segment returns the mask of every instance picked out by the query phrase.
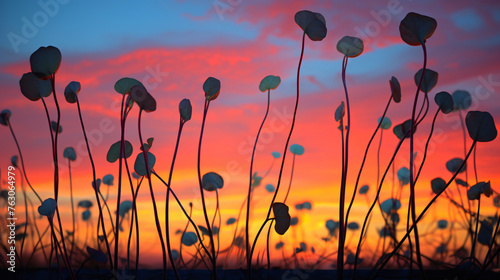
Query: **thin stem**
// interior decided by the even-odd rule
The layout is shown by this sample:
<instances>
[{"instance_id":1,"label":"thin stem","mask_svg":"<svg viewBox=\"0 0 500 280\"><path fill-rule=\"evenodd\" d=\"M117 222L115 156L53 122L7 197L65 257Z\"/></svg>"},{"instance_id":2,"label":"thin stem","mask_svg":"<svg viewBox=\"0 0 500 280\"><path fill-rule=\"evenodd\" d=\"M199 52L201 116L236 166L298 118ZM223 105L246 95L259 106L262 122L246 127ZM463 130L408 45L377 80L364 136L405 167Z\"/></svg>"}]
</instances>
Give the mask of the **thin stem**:
<instances>
[{"instance_id":1,"label":"thin stem","mask_svg":"<svg viewBox=\"0 0 500 280\"><path fill-rule=\"evenodd\" d=\"M264 124L267 118L269 110L270 104L270 89L268 89L267 96L267 103L266 112L258 131L253 148L252 153L250 164L249 178L249 183L247 199L246 216L246 221L245 230L246 240L245 238L246 244L247 269L251 270L250 247L249 231L250 209L250 198L252 190L252 185L253 167L255 152L259 137Z\"/></svg>"},{"instance_id":2,"label":"thin stem","mask_svg":"<svg viewBox=\"0 0 500 280\"><path fill-rule=\"evenodd\" d=\"M293 176L294 172L294 168L296 155L294 153L292 162L291 175L290 180L286 195L285 196L283 202L285 204L289 194L292 184Z\"/></svg>"},{"instance_id":3,"label":"thin stem","mask_svg":"<svg viewBox=\"0 0 500 280\"><path fill-rule=\"evenodd\" d=\"M207 228L209 235L212 255L208 255L212 263L214 276L217 280L217 274L216 257L214 240L212 231L209 220L205 201L203 188L202 183L200 163L201 161L201 146L203 137L203 133L207 115L210 103L210 101L205 99L204 111L203 116L202 124L198 148L197 167L197 171L200 191L203 209L204 216Z\"/></svg>"},{"instance_id":4,"label":"thin stem","mask_svg":"<svg viewBox=\"0 0 500 280\"><path fill-rule=\"evenodd\" d=\"M272 207L274 203L280 186L284 165L288 148L288 145L294 128L296 117L299 102L299 98L300 72L304 51L305 37L305 31L302 38L302 46L299 61L297 73L297 82L296 91L297 89L296 101L290 131L284 148L283 157L278 178L277 186L272 200L270 205L268 211L266 218L264 222L261 226L253 242L251 251L250 256L250 260L251 262L254 249L260 233L269 219L271 213ZM249 279L251 279L252 272L249 268Z\"/></svg>"},{"instance_id":5,"label":"thin stem","mask_svg":"<svg viewBox=\"0 0 500 280\"><path fill-rule=\"evenodd\" d=\"M93 187L99 211L99 219L102 224L102 228L103 236L106 246L111 270L113 270L113 262L111 254L111 250L109 244L106 233L105 224L99 197L97 187ZM93 159L88 142L88 140L84 125L83 120L81 113L80 104L77 97L77 105L79 117L86 144L87 150L91 164L92 168L93 180L94 186L97 186L96 173L95 165ZM99 235L99 230L97 230L97 235L96 237L98 241Z\"/></svg>"},{"instance_id":6,"label":"thin stem","mask_svg":"<svg viewBox=\"0 0 500 280\"><path fill-rule=\"evenodd\" d=\"M148 182L153 206L155 222L160 241L161 246L162 250L163 266L163 274L164 272L163 278L165 279L167 278L166 261L166 250L161 229L161 226L159 220L158 213L154 196L154 193L151 180L151 171L149 167L148 158L148 150L145 148L142 136L141 127L141 118L143 110L140 108L138 119L138 130L139 138L141 145L144 158L146 173L147 178Z\"/></svg>"},{"instance_id":7,"label":"thin stem","mask_svg":"<svg viewBox=\"0 0 500 280\"><path fill-rule=\"evenodd\" d=\"M68 165L69 175L70 191L71 203L72 217L73 233L72 238L72 242L70 254L70 261L71 259L73 254L75 243L75 233L76 235L75 228L75 220L74 205L73 196L72 185L71 166L71 161L68 157Z\"/></svg>"}]
</instances>

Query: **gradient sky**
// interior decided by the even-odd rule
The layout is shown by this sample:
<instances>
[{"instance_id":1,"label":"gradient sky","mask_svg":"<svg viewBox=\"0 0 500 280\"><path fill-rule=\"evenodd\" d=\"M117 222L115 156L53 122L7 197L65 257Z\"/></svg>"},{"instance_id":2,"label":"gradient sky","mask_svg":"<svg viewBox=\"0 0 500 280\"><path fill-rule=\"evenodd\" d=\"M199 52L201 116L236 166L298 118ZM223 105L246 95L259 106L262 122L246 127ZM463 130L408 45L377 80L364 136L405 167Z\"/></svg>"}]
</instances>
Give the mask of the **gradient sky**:
<instances>
[{"instance_id":1,"label":"gradient sky","mask_svg":"<svg viewBox=\"0 0 500 280\"><path fill-rule=\"evenodd\" d=\"M413 11L433 17L439 22L435 33L427 42L429 68L439 73L438 85L430 92L430 116L438 109L432 99L438 91L468 90L474 99L470 110L489 111L496 120L500 120L500 71L498 51L500 46L500 4L496 1L479 1L472 5L470 1L325 1L149 1L147 5L139 1L45 1L35 2L8 1L1 4L0 45L0 110L7 108L12 111L11 123L21 144L29 179L44 199L53 196L52 178L53 172L47 123L41 102L30 102L19 91L19 80L24 72L30 72L29 57L38 47L52 45L61 49L63 60L56 78L56 89L61 105L63 131L59 141L60 152L69 145L76 148L79 158L72 166L76 200L92 199L91 171L75 106L65 102L61 95L70 81L80 81L82 88L79 97L87 130L95 138L92 147L99 178L111 172L116 175L119 165L106 162L105 156L110 145L119 140L119 96L112 87L121 77L133 77L142 82L158 102L158 111L143 116L143 136L156 138L152 150L157 157L156 171L167 178L178 128L178 101L188 97L193 105L193 118L185 126L171 186L185 203L194 202L196 221L202 223L196 174L196 153L203 109L203 81L211 75L222 82L220 97L210 105L202 150L202 172L215 171L224 176L225 186L221 192L222 220L236 216L248 188L250 155L255 136L265 112L266 96L257 89L261 79L270 74L280 76L283 82L271 95L271 111L256 154L254 170L262 174L273 164L272 151L282 152L291 121L295 97L296 74L302 31L292 19L297 11L305 9L323 13L329 33L322 42L307 41L301 76L301 95L296 126L290 142L304 145L305 155L297 156L289 205L310 200L314 209L306 215L291 208L291 216L299 216L302 235L318 239L326 235L325 219L338 219L341 156L340 135L333 117L335 109L345 98L341 80L342 55L336 50L336 44L345 35L363 38L365 49L361 56L348 60L347 81L351 103L352 125L347 196L351 195L365 148L390 95L388 80L395 75L402 85L402 103L391 105L387 114L394 126L409 118L416 87L412 77L422 66L422 49L403 44L397 28L407 12ZM447 180L452 176L445 168L446 160L463 156L463 139L458 112L437 118L435 134L417 188L417 207L422 210L431 197L430 180L439 176ZM478 181L491 181L492 187L498 191L500 155L499 144L498 139L477 146ZM276 184L279 164L275 162L272 170L255 192L252 231L258 230L271 198L264 188L266 184ZM0 135L0 167L3 173L17 150L8 129L4 126ZM376 144L371 149L360 183L370 185L369 197L373 198L376 181ZM384 132L380 162L384 171L397 142L392 130ZM145 230L155 239L154 222L145 218L152 213L148 191L144 188L141 193L141 204ZM417 163L421 161L431 122L429 115L416 133ZM134 146L134 160L139 146L137 131L137 109L133 109L128 124L126 137ZM351 220L361 222L367 208L363 197L356 201ZM62 165L62 203L68 207L68 180L67 165ZM282 199L290 177L292 158L289 153L278 200ZM408 165L409 147L407 143L396 159L396 170ZM165 188L155 181L158 203L163 214ZM392 175L387 178L381 197L382 201L390 197ZM185 220L179 211L173 217L174 229L182 227ZM484 211L493 213L492 198L484 201ZM407 206L409 191L404 187L402 203ZM48 101L52 118L56 116L52 97ZM437 208L448 210L447 202L438 200ZM214 205L214 195L208 194L210 214ZM435 217L448 218L447 211L440 211ZM116 184L110 190L112 201L116 193ZM131 198L127 185L123 197ZM434 224L434 219L429 218L422 223ZM473 183L472 168L468 180ZM467 148L473 142L467 137Z\"/></svg>"}]
</instances>

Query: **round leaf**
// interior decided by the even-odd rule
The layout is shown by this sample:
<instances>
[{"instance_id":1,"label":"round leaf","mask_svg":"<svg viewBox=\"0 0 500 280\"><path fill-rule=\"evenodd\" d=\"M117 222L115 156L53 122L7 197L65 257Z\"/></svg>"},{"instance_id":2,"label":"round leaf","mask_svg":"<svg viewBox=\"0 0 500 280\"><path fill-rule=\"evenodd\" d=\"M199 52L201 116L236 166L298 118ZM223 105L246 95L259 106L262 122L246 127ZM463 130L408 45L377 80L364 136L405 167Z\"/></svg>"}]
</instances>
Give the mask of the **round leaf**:
<instances>
[{"instance_id":1,"label":"round leaf","mask_svg":"<svg viewBox=\"0 0 500 280\"><path fill-rule=\"evenodd\" d=\"M197 243L198 241L197 235L193 232L187 232L183 234L181 240L182 244L183 244L187 246L191 246Z\"/></svg>"},{"instance_id":2,"label":"round leaf","mask_svg":"<svg viewBox=\"0 0 500 280\"><path fill-rule=\"evenodd\" d=\"M399 26L399 29L402 40L406 43L412 46L417 46L425 44L426 40L432 36L437 26L436 20L430 17L416 13L410 11L401 22Z\"/></svg>"},{"instance_id":3,"label":"round leaf","mask_svg":"<svg viewBox=\"0 0 500 280\"><path fill-rule=\"evenodd\" d=\"M344 36L337 44L337 50L341 53L345 55L347 57L356 57L360 55L363 51L364 49L364 45L362 40L356 37L346 36Z\"/></svg>"},{"instance_id":4,"label":"round leaf","mask_svg":"<svg viewBox=\"0 0 500 280\"><path fill-rule=\"evenodd\" d=\"M386 213L386 214L390 214L393 211L398 211L396 210L400 209L401 205L400 201L396 199L390 198L381 203L380 208L381 206L382 211Z\"/></svg>"},{"instance_id":5,"label":"round leaf","mask_svg":"<svg viewBox=\"0 0 500 280\"><path fill-rule=\"evenodd\" d=\"M63 157L66 158L67 158L72 161L75 161L77 156L75 151L74 148L70 147L65 148L65 149L63 153Z\"/></svg>"},{"instance_id":6,"label":"round leaf","mask_svg":"<svg viewBox=\"0 0 500 280\"><path fill-rule=\"evenodd\" d=\"M453 158L446 163L446 167L449 172L453 173L457 172L461 165L462 165L463 161L461 158ZM464 172L466 169L466 164L464 164L464 165L460 171L458 172L460 173Z\"/></svg>"},{"instance_id":7,"label":"round leaf","mask_svg":"<svg viewBox=\"0 0 500 280\"><path fill-rule=\"evenodd\" d=\"M494 140L497 136L497 131L494 120L491 114L487 112L475 111L469 111L466 116L465 120L467 128L469 135L474 141L481 142L489 142Z\"/></svg>"},{"instance_id":8,"label":"round leaf","mask_svg":"<svg viewBox=\"0 0 500 280\"><path fill-rule=\"evenodd\" d=\"M23 95L27 98L32 101L36 101L43 97L47 97L52 93L52 88L50 80L42 80L37 77L31 72L23 74L23 75L19 82L21 91Z\"/></svg>"},{"instance_id":9,"label":"round leaf","mask_svg":"<svg viewBox=\"0 0 500 280\"><path fill-rule=\"evenodd\" d=\"M297 144L292 144L290 147L290 151L292 154L299 155L299 156L303 154L304 153L304 149L301 145Z\"/></svg>"},{"instance_id":10,"label":"round leaf","mask_svg":"<svg viewBox=\"0 0 500 280\"><path fill-rule=\"evenodd\" d=\"M183 99L179 104L179 111L181 119L185 122L189 121L191 118L192 112L192 108L191 103L189 99Z\"/></svg>"},{"instance_id":11,"label":"round leaf","mask_svg":"<svg viewBox=\"0 0 500 280\"><path fill-rule=\"evenodd\" d=\"M398 103L401 101L401 87L399 82L397 78L393 76L392 77L390 81L389 79L389 82L391 90L392 97L395 102Z\"/></svg>"},{"instance_id":12,"label":"round leaf","mask_svg":"<svg viewBox=\"0 0 500 280\"><path fill-rule=\"evenodd\" d=\"M408 120L407 120L401 124L394 126L393 131L396 136L401 140L403 137L410 138L411 136L409 132L411 128L411 119L410 119Z\"/></svg>"},{"instance_id":13,"label":"round leaf","mask_svg":"<svg viewBox=\"0 0 500 280\"><path fill-rule=\"evenodd\" d=\"M356 222L350 222L347 226L348 229L355 230L359 229L359 224Z\"/></svg>"},{"instance_id":14,"label":"round leaf","mask_svg":"<svg viewBox=\"0 0 500 280\"><path fill-rule=\"evenodd\" d=\"M448 225L448 221L446 220L439 220L437 223L439 229L446 229Z\"/></svg>"},{"instance_id":15,"label":"round leaf","mask_svg":"<svg viewBox=\"0 0 500 280\"><path fill-rule=\"evenodd\" d=\"M403 167L399 169L397 173L398 180L399 180L402 186L409 184L410 180L410 172L408 168L404 167Z\"/></svg>"},{"instance_id":16,"label":"round leaf","mask_svg":"<svg viewBox=\"0 0 500 280\"><path fill-rule=\"evenodd\" d=\"M359 190L359 194L366 194L369 190L369 186L367 185L363 185Z\"/></svg>"},{"instance_id":17,"label":"round leaf","mask_svg":"<svg viewBox=\"0 0 500 280\"><path fill-rule=\"evenodd\" d=\"M442 192L445 188L446 186L446 182L441 178L436 178L432 180L431 181L431 186L433 193L438 194Z\"/></svg>"},{"instance_id":18,"label":"round leaf","mask_svg":"<svg viewBox=\"0 0 500 280\"><path fill-rule=\"evenodd\" d=\"M423 79L421 85L420 90L426 93L428 93L434 88L438 81L438 73L430 69L425 69L425 71ZM421 69L415 74L414 78L417 88L420 83L420 80L422 76L422 73L423 69Z\"/></svg>"},{"instance_id":19,"label":"round leaf","mask_svg":"<svg viewBox=\"0 0 500 280\"><path fill-rule=\"evenodd\" d=\"M438 93L437 93L434 98L435 102L439 107L439 108L444 114L448 114L454 110L454 101L452 97L448 92L443 91Z\"/></svg>"},{"instance_id":20,"label":"round leaf","mask_svg":"<svg viewBox=\"0 0 500 280\"><path fill-rule=\"evenodd\" d=\"M133 208L133 204L132 201L128 200L127 200L120 202L120 209L119 214L122 218L123 217Z\"/></svg>"},{"instance_id":21,"label":"round leaf","mask_svg":"<svg viewBox=\"0 0 500 280\"><path fill-rule=\"evenodd\" d=\"M274 193L275 189L275 187L271 184L267 184L265 188L269 193Z\"/></svg>"},{"instance_id":22,"label":"round leaf","mask_svg":"<svg viewBox=\"0 0 500 280\"><path fill-rule=\"evenodd\" d=\"M281 157L281 153L274 151L272 153L273 158L277 159Z\"/></svg>"},{"instance_id":23,"label":"round leaf","mask_svg":"<svg viewBox=\"0 0 500 280\"><path fill-rule=\"evenodd\" d=\"M107 156L106 158L108 162L112 163L116 161L120 158L120 149L121 141L117 141L116 143L112 144L109 150L108 151ZM125 141L125 157L127 158L131 156L133 152L133 148L130 142L126 140Z\"/></svg>"},{"instance_id":24,"label":"round leaf","mask_svg":"<svg viewBox=\"0 0 500 280\"><path fill-rule=\"evenodd\" d=\"M205 92L205 96L208 101L211 101L216 99L220 93L221 85L220 81L217 79L212 77L208 77L210 78L207 78L203 85L203 91Z\"/></svg>"},{"instance_id":25,"label":"round leaf","mask_svg":"<svg viewBox=\"0 0 500 280\"><path fill-rule=\"evenodd\" d=\"M96 179L97 190L99 193L101 183L101 179ZM92 181L91 183L93 188L96 189L94 182Z\"/></svg>"},{"instance_id":26,"label":"round leaf","mask_svg":"<svg viewBox=\"0 0 500 280\"><path fill-rule=\"evenodd\" d=\"M217 189L222 189L222 188L224 184L223 178L218 174L214 172L209 172L205 174L204 174L202 178L202 188L208 191L214 191Z\"/></svg>"},{"instance_id":27,"label":"round leaf","mask_svg":"<svg viewBox=\"0 0 500 280\"><path fill-rule=\"evenodd\" d=\"M137 80L133 78L124 77L117 81L114 86L115 91L122 94L129 94L132 87L138 85L144 87L144 85L140 82Z\"/></svg>"},{"instance_id":28,"label":"round leaf","mask_svg":"<svg viewBox=\"0 0 500 280\"><path fill-rule=\"evenodd\" d=\"M45 78L56 73L60 65L61 61L61 53L58 48L51 46L46 47L41 47L30 56L30 62L31 70L37 77L41 78Z\"/></svg>"},{"instance_id":29,"label":"round leaf","mask_svg":"<svg viewBox=\"0 0 500 280\"><path fill-rule=\"evenodd\" d=\"M91 212L88 210L86 210L82 212L82 220L85 221L89 220L91 216Z\"/></svg>"},{"instance_id":30,"label":"round leaf","mask_svg":"<svg viewBox=\"0 0 500 280\"><path fill-rule=\"evenodd\" d=\"M320 41L326 37L327 33L326 22L324 18L320 13L315 13L307 10L303 10L296 13L294 17L295 21L312 41Z\"/></svg>"},{"instance_id":31,"label":"round leaf","mask_svg":"<svg viewBox=\"0 0 500 280\"><path fill-rule=\"evenodd\" d=\"M287 231L290 226L291 220L291 218L289 214L289 210L288 206L283 203L275 202L273 205L273 211L275 218L275 230L278 234L282 235Z\"/></svg>"},{"instance_id":32,"label":"round leaf","mask_svg":"<svg viewBox=\"0 0 500 280\"><path fill-rule=\"evenodd\" d=\"M83 201L79 201L79 204L78 202L77 207L88 208L92 207L93 205L91 201L87 200L81 200Z\"/></svg>"},{"instance_id":33,"label":"round leaf","mask_svg":"<svg viewBox=\"0 0 500 280\"><path fill-rule=\"evenodd\" d=\"M49 199L44 200L40 206L38 208L38 213L43 216L48 216L46 217L52 218L56 209L57 205L56 201L52 198L47 198Z\"/></svg>"},{"instance_id":34,"label":"round leaf","mask_svg":"<svg viewBox=\"0 0 500 280\"><path fill-rule=\"evenodd\" d=\"M72 80L66 87L64 92L65 98L68 103L73 103L77 102L77 96L80 90L81 90L81 86L79 82L73 81Z\"/></svg>"},{"instance_id":35,"label":"round leaf","mask_svg":"<svg viewBox=\"0 0 500 280\"><path fill-rule=\"evenodd\" d=\"M113 184L114 178L112 174L108 174L104 176L103 175L102 181L105 185L112 186Z\"/></svg>"},{"instance_id":36,"label":"round leaf","mask_svg":"<svg viewBox=\"0 0 500 280\"><path fill-rule=\"evenodd\" d=\"M142 152L137 155L136 160L134 165L134 169L137 174L141 176L145 176L148 174L148 170L146 168L144 153ZM150 152L147 152L148 156L148 161L149 173L152 170L155 164L156 160L155 156Z\"/></svg>"},{"instance_id":37,"label":"round leaf","mask_svg":"<svg viewBox=\"0 0 500 280\"><path fill-rule=\"evenodd\" d=\"M226 221L226 225L230 225L236 222L236 219L234 218L230 218Z\"/></svg>"},{"instance_id":38,"label":"round leaf","mask_svg":"<svg viewBox=\"0 0 500 280\"><path fill-rule=\"evenodd\" d=\"M52 121L51 122L51 127L54 132L62 133L62 127L59 123L59 128L58 130L57 123L58 122Z\"/></svg>"},{"instance_id":39,"label":"round leaf","mask_svg":"<svg viewBox=\"0 0 500 280\"><path fill-rule=\"evenodd\" d=\"M265 92L269 90L273 90L277 88L279 85L281 81L281 78L278 76L268 75L260 82L259 89L261 92Z\"/></svg>"},{"instance_id":40,"label":"round leaf","mask_svg":"<svg viewBox=\"0 0 500 280\"><path fill-rule=\"evenodd\" d=\"M0 124L7 126L9 120L12 114L10 110L6 109L5 109L0 112Z\"/></svg>"},{"instance_id":41,"label":"round leaf","mask_svg":"<svg viewBox=\"0 0 500 280\"><path fill-rule=\"evenodd\" d=\"M388 117L384 117L380 126L381 128L386 130L390 128L392 124L392 123ZM379 124L381 121L381 116L378 120Z\"/></svg>"},{"instance_id":42,"label":"round leaf","mask_svg":"<svg viewBox=\"0 0 500 280\"><path fill-rule=\"evenodd\" d=\"M467 109L471 106L472 100L471 96L469 92L464 90L457 90L453 92L452 97L454 105L454 110L463 110Z\"/></svg>"}]
</instances>

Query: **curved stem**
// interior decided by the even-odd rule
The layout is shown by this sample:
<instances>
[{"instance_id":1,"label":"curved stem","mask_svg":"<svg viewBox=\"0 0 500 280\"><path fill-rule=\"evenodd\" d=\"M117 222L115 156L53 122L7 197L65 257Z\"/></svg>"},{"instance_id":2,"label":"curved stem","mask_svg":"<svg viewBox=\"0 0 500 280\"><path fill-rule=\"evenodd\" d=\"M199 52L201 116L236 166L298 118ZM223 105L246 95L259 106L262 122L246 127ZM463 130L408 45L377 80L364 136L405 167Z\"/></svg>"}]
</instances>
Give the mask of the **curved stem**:
<instances>
[{"instance_id":1,"label":"curved stem","mask_svg":"<svg viewBox=\"0 0 500 280\"><path fill-rule=\"evenodd\" d=\"M246 238L246 249L247 265L247 269L251 270L251 261L249 252L250 252L249 230L250 208L250 200L252 189L253 164L254 160L255 152L259 137L264 124L267 118L269 110L270 104L270 89L268 89L267 96L267 103L266 112L258 131L253 148L252 153L250 164L250 169L249 173L250 175L248 191L247 197L246 218L245 232Z\"/></svg>"},{"instance_id":2,"label":"curved stem","mask_svg":"<svg viewBox=\"0 0 500 280\"><path fill-rule=\"evenodd\" d=\"M148 182L153 206L155 222L160 241L161 246L162 250L163 266L163 274L164 272L163 278L165 279L167 278L166 261L166 250L161 229L161 226L159 220L157 208L154 196L154 191L152 186L151 177L151 171L149 167L148 158L148 150L145 148L142 136L141 127L141 118L143 110L140 108L138 119L138 132L144 158L146 173L146 175Z\"/></svg>"},{"instance_id":3,"label":"curved stem","mask_svg":"<svg viewBox=\"0 0 500 280\"><path fill-rule=\"evenodd\" d=\"M296 117L299 102L299 98L300 72L304 51L305 37L305 31L302 38L302 45L301 52L299 60L297 75L297 79L296 90L297 90L296 101L290 131L284 148L283 157L281 165L276 188L273 198L269 207L268 212L266 218L264 222L261 226L254 240L250 254L250 261L251 261L254 249L260 233L269 219L271 213L272 207L274 203L280 186L284 165L288 148L288 145L294 128ZM251 269L249 269L249 276L251 280Z\"/></svg>"},{"instance_id":4,"label":"curved stem","mask_svg":"<svg viewBox=\"0 0 500 280\"><path fill-rule=\"evenodd\" d=\"M105 224L99 197L97 188L93 187L99 211L99 219L102 224L102 228L103 236L106 246L111 270L113 270L113 263L111 254L111 250L109 244L106 233ZM94 186L97 186L96 179L96 172L95 165L93 159L88 142L88 140L85 129L82 116L79 101L77 98L77 105L79 117L86 144L87 150L91 164L92 168L93 180ZM99 231L97 231L97 240L99 237Z\"/></svg>"}]
</instances>

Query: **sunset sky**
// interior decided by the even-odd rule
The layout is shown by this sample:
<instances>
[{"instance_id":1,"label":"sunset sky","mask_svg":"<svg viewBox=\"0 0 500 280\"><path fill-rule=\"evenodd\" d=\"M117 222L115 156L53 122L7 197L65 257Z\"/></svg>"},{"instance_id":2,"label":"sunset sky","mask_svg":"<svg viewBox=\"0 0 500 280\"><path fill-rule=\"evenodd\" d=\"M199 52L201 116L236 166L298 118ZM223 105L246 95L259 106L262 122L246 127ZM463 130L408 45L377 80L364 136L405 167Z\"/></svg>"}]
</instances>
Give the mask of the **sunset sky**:
<instances>
[{"instance_id":1,"label":"sunset sky","mask_svg":"<svg viewBox=\"0 0 500 280\"><path fill-rule=\"evenodd\" d=\"M110 173L115 176L115 185L110 188L110 208L115 210L118 164L106 162L106 154L111 144L120 139L119 106L122 96L113 90L114 83L122 77L132 77L142 82L157 101L157 111L143 115L142 132L144 138L155 137L152 151L158 159L154 169L167 180L178 130L178 102L188 97L193 105L193 117L184 127L171 186L187 208L189 201L194 203L193 217L198 224L204 225L196 169L197 152L204 102L203 83L207 77L217 77L221 82L220 96L210 104L202 147L201 174L213 171L223 176L225 184L221 191L222 236L232 237L234 226L224 226L227 218L236 217L248 189L251 150L266 108L267 96L259 91L259 83L266 75L279 75L282 81L279 87L271 93L271 109L256 152L254 170L261 176L272 166L271 170L254 193L252 237L262 223L272 196L264 189L267 184L276 185L281 159L273 162L272 151L282 153L291 122L296 93L296 78L302 31L294 21L295 12L305 9L321 13L325 17L328 34L322 42L314 42L306 38L300 82L300 100L295 128L290 143L302 144L306 153L296 157L292 188L287 202L292 216L299 216L299 225L287 233L290 252L303 238L316 248L325 246L320 239L328 234L324 224L327 219L338 220L341 165L341 136L334 118L335 109L345 98L341 77L342 55L336 49L337 42L345 35L360 37L364 41L365 51L358 57L348 59L347 83L351 108L351 130L347 195L350 200L365 148L390 97L389 79L394 76L399 79L402 89L402 103L390 105L387 115L395 126L409 118L416 89L413 77L423 64L422 48L406 45L400 38L398 26L405 15L412 11L435 18L438 23L435 33L427 41L428 67L439 73L438 85L428 94L431 101L428 115L415 134L416 162L420 164L436 106L433 95L441 91L467 90L473 97L470 110L489 111L498 123L500 119L500 71L498 51L500 47L500 4L496 1L428 1L254 1L232 0L196 1L190 0L162 1L73 1L43 0L39 2L9 1L2 3L0 54L0 109L12 110L11 124L21 145L29 180L43 198L53 197L53 171L50 136L42 102L30 102L20 93L19 80L23 74L30 71L29 56L41 46L55 45L62 52L62 63L56 75L56 91L61 110L63 132L59 136L59 155L68 145L77 149L78 159L72 166L75 200L94 199L91 183L92 175L75 104L66 103L62 94L68 82L79 81L82 86L79 96L86 128L93 143L91 147L99 178ZM424 167L417 185L417 211L421 211L431 198L430 180L438 176L447 181L452 177L444 165L450 158L464 157L463 136L458 111L445 115L439 115ZM491 181L491 186L498 192L500 155L499 143L499 139L477 145L477 172L479 181ZM151 198L146 184L140 190L140 203L143 251L153 247L160 256L152 213ZM369 184L368 198L373 201L376 183L378 134L370 150L359 184ZM0 166L3 181L12 156L18 154L8 127L2 126L0 136ZM385 169L398 141L391 128L384 132L380 155L381 174ZM129 162L132 166L139 149L136 106L128 119L126 139L135 147ZM68 169L65 161L61 167L61 207L66 207L62 218L70 222ZM437 218L449 219L447 200L441 199L422 223L424 228L435 223ZM292 154L288 153L277 201L283 199L290 181ZM367 210L365 196L356 199L351 220L361 224ZM172 232L185 226L186 219L172 201ZM163 218L166 189L158 180L154 180L157 203ZM405 143L395 161L396 169L409 166L409 144ZM382 190L381 201L391 197L392 170ZM400 216L405 218L410 186L404 186ZM376 210L369 235L381 228L380 210ZM491 197L482 201L482 213L495 213ZM293 206L304 201L312 202L311 212L297 211ZM52 96L46 99L52 120L56 118L54 101ZM216 196L207 193L209 212L213 216ZM125 184L122 199L131 199L129 186ZM471 160L468 175L469 183L475 184ZM93 206L93 222L97 221L97 208ZM275 232L271 243L280 241ZM467 134L467 149L473 143ZM264 244L262 235L259 244Z\"/></svg>"}]
</instances>

